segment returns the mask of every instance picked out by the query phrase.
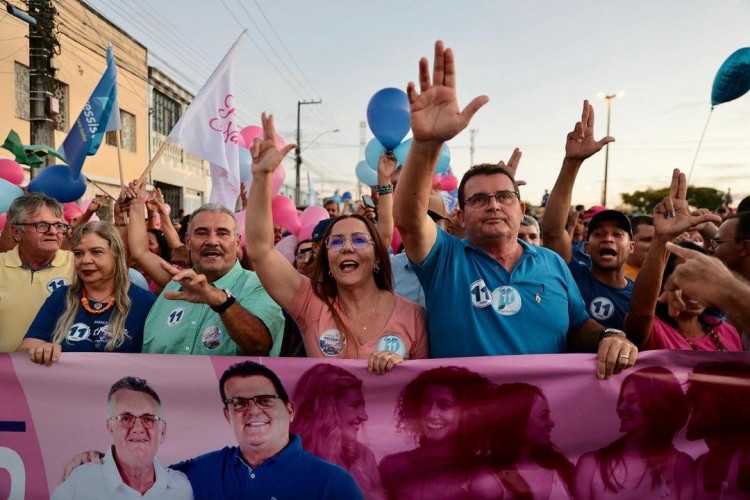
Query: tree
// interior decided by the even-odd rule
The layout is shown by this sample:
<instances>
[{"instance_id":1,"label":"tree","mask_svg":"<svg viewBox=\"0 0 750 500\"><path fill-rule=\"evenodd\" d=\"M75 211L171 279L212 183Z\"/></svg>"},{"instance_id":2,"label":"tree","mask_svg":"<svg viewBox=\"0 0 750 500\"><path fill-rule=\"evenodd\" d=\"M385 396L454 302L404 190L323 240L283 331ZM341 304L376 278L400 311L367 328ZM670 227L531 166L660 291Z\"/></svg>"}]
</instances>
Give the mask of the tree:
<instances>
[{"instance_id":1,"label":"tree","mask_svg":"<svg viewBox=\"0 0 750 500\"><path fill-rule=\"evenodd\" d=\"M669 193L669 188L654 189L650 189L636 191L632 193L621 193L623 203L632 207L633 211L643 213L650 214L653 210L654 206L663 200ZM687 193L687 200L689 205L698 208L707 208L714 211L724 204L725 197L725 193L713 188L689 186Z\"/></svg>"}]
</instances>

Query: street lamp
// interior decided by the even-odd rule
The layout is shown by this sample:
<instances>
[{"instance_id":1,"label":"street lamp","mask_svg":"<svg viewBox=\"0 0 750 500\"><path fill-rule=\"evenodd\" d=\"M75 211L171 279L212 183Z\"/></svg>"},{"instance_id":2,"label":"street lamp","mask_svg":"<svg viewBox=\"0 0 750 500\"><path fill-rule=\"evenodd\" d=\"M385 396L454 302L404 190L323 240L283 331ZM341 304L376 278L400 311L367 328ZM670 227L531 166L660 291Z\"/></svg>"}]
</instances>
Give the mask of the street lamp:
<instances>
[{"instance_id":1,"label":"street lamp","mask_svg":"<svg viewBox=\"0 0 750 500\"><path fill-rule=\"evenodd\" d=\"M309 104L318 104L322 103L322 100L305 101L298 101L297 114L297 131L296 138L295 159L296 169L294 202L296 206L300 206L300 174L302 161L301 154L301 135L300 114L301 106Z\"/></svg>"},{"instance_id":2,"label":"street lamp","mask_svg":"<svg viewBox=\"0 0 750 500\"><path fill-rule=\"evenodd\" d=\"M328 130L320 133L302 149L306 150L307 149L321 137L324 135L331 133L337 133L341 130L337 129Z\"/></svg>"},{"instance_id":3,"label":"street lamp","mask_svg":"<svg viewBox=\"0 0 750 500\"><path fill-rule=\"evenodd\" d=\"M614 93L601 92L597 94L598 97L607 101L607 126L606 135L609 136L610 132L611 103L613 99L624 95L625 91L618 91ZM608 171L608 159L609 143L605 147L605 161L604 180L601 205L606 207L607 197Z\"/></svg>"}]
</instances>

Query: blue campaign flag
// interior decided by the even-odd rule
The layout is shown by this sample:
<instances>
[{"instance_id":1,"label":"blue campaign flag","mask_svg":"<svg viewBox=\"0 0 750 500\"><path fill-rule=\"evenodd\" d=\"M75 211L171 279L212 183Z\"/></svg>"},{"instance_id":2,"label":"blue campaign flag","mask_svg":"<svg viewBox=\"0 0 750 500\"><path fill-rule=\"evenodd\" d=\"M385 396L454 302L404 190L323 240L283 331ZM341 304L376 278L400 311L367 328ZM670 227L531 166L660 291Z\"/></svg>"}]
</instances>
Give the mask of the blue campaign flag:
<instances>
[{"instance_id":1,"label":"blue campaign flag","mask_svg":"<svg viewBox=\"0 0 750 500\"><path fill-rule=\"evenodd\" d=\"M106 131L120 130L120 118L116 80L116 66L112 48L110 44L106 55L107 67L99 82L58 150L71 168L75 176L79 175L86 157L96 154Z\"/></svg>"}]
</instances>

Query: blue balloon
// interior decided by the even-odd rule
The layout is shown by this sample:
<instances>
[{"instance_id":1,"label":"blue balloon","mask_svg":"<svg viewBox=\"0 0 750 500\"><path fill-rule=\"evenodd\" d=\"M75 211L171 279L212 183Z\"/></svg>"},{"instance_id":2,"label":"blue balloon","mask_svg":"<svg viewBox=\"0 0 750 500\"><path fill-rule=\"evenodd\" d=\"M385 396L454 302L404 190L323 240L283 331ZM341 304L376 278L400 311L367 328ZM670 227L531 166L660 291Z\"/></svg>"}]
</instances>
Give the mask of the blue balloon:
<instances>
[{"instance_id":1,"label":"blue balloon","mask_svg":"<svg viewBox=\"0 0 750 500\"><path fill-rule=\"evenodd\" d=\"M377 169L380 157L385 150L385 149L380 143L377 139L373 138L367 143L365 150L365 158L367 163L373 170L377 171Z\"/></svg>"},{"instance_id":2,"label":"blue balloon","mask_svg":"<svg viewBox=\"0 0 750 500\"><path fill-rule=\"evenodd\" d=\"M718 71L713 82L711 101L712 107L738 98L750 90L750 46L736 51L726 59Z\"/></svg>"},{"instance_id":3,"label":"blue balloon","mask_svg":"<svg viewBox=\"0 0 750 500\"><path fill-rule=\"evenodd\" d=\"M30 183L28 187L30 192L42 192L56 199L61 203L65 203L74 201L82 197L86 190L86 181L83 175L75 175L67 165L51 165L40 172Z\"/></svg>"},{"instance_id":4,"label":"blue balloon","mask_svg":"<svg viewBox=\"0 0 750 500\"><path fill-rule=\"evenodd\" d=\"M3 213L7 212L12 202L17 198L23 194L23 190L16 185L4 179L0 179L0 213Z\"/></svg>"},{"instance_id":5,"label":"blue balloon","mask_svg":"<svg viewBox=\"0 0 750 500\"><path fill-rule=\"evenodd\" d=\"M240 181L247 184L252 178L251 166L252 160L251 155L249 150L241 147L239 149L239 169Z\"/></svg>"},{"instance_id":6,"label":"blue balloon","mask_svg":"<svg viewBox=\"0 0 750 500\"><path fill-rule=\"evenodd\" d=\"M368 105L367 112L368 123L371 131L378 140L386 149L391 150L399 145L410 129L410 108L407 95L403 90L396 88L384 88L373 95Z\"/></svg>"},{"instance_id":7,"label":"blue balloon","mask_svg":"<svg viewBox=\"0 0 750 500\"><path fill-rule=\"evenodd\" d=\"M444 173L449 169L450 163L450 151L447 144L444 143L441 149L435 169L435 173ZM404 165L406 161L412 142L412 138L406 140L394 149L394 154L399 165Z\"/></svg>"},{"instance_id":8,"label":"blue balloon","mask_svg":"<svg viewBox=\"0 0 750 500\"><path fill-rule=\"evenodd\" d=\"M366 161L361 161L356 165L355 172L357 177L359 181L371 187L377 186L377 173L369 167Z\"/></svg>"},{"instance_id":9,"label":"blue balloon","mask_svg":"<svg viewBox=\"0 0 750 500\"><path fill-rule=\"evenodd\" d=\"M351 193L347 191L343 193L341 197L342 200L351 200L353 197Z\"/></svg>"}]
</instances>

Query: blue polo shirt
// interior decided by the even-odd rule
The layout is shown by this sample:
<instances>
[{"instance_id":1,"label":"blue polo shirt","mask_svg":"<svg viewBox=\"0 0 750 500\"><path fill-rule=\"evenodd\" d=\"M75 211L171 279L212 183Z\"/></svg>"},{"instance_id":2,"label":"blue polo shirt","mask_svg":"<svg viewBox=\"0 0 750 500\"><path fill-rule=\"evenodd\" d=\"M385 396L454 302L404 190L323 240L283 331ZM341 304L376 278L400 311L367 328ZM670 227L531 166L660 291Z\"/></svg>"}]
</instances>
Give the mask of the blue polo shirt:
<instances>
[{"instance_id":1,"label":"blue polo shirt","mask_svg":"<svg viewBox=\"0 0 750 500\"><path fill-rule=\"evenodd\" d=\"M430 338L430 356L437 358L451 357L562 353L566 351L566 338L569 331L577 331L589 318L579 291L564 261L555 253L543 247L532 246L518 239L524 251L510 273L484 251L439 229L435 244L423 263L414 268L425 291Z\"/></svg>"},{"instance_id":2,"label":"blue polo shirt","mask_svg":"<svg viewBox=\"0 0 750 500\"><path fill-rule=\"evenodd\" d=\"M111 337L108 325L113 308L99 314L88 313L81 305L66 338L61 342L62 352L104 352L107 343ZM128 335L123 344L116 348L112 352L141 352L142 348L145 319L156 299L152 293L132 284L129 288L128 295L131 301L131 306L125 322L125 328ZM55 290L46 300L30 327L25 337L37 339L47 342L51 342L53 332L58 321L64 313L69 286L65 286Z\"/></svg>"},{"instance_id":3,"label":"blue polo shirt","mask_svg":"<svg viewBox=\"0 0 750 500\"><path fill-rule=\"evenodd\" d=\"M242 498L263 499L362 499L363 495L351 475L343 469L303 450L299 436L291 433L289 444L279 453L267 459L257 467L252 468L243 460L238 447L228 447L170 466L171 468L185 473L190 481L196 499L238 499Z\"/></svg>"},{"instance_id":4,"label":"blue polo shirt","mask_svg":"<svg viewBox=\"0 0 750 500\"><path fill-rule=\"evenodd\" d=\"M622 330L625 317L629 310L629 305L634 283L631 279L626 277L627 285L621 288L612 287L597 280L593 275L591 269L581 262L574 259L569 262L570 270L583 298L587 310L590 316L605 327L614 328Z\"/></svg>"}]
</instances>

